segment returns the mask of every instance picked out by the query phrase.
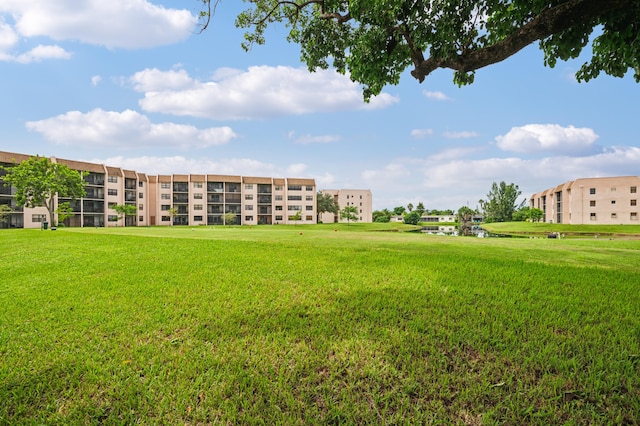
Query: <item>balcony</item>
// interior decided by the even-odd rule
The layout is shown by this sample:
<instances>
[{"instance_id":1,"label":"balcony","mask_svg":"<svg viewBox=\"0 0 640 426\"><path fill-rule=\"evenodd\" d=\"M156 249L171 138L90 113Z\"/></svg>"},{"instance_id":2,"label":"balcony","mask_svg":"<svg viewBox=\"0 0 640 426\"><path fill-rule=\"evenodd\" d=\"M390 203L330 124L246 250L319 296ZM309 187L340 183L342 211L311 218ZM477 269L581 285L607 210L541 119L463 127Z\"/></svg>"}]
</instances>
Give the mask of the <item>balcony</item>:
<instances>
[{"instance_id":1,"label":"balcony","mask_svg":"<svg viewBox=\"0 0 640 426\"><path fill-rule=\"evenodd\" d=\"M91 199L100 199L100 200L104 199L104 190L100 188L85 187L85 190L86 194L84 198Z\"/></svg>"},{"instance_id":2,"label":"balcony","mask_svg":"<svg viewBox=\"0 0 640 426\"><path fill-rule=\"evenodd\" d=\"M184 182L175 182L173 185L173 192L188 192L188 183Z\"/></svg>"},{"instance_id":3,"label":"balcony","mask_svg":"<svg viewBox=\"0 0 640 426\"><path fill-rule=\"evenodd\" d=\"M104 186L104 174L92 173L90 173L84 177L84 181L89 185L98 186Z\"/></svg>"},{"instance_id":4,"label":"balcony","mask_svg":"<svg viewBox=\"0 0 640 426\"><path fill-rule=\"evenodd\" d=\"M207 202L210 203L221 203L223 199L222 195L220 194L208 194L207 197Z\"/></svg>"},{"instance_id":5,"label":"balcony","mask_svg":"<svg viewBox=\"0 0 640 426\"><path fill-rule=\"evenodd\" d=\"M272 187L271 185L259 184L258 187L258 194L271 194L272 192Z\"/></svg>"},{"instance_id":6,"label":"balcony","mask_svg":"<svg viewBox=\"0 0 640 426\"><path fill-rule=\"evenodd\" d=\"M230 193L238 193L241 191L240 184L234 183L227 183L225 187L225 192Z\"/></svg>"},{"instance_id":7,"label":"balcony","mask_svg":"<svg viewBox=\"0 0 640 426\"><path fill-rule=\"evenodd\" d=\"M258 197L258 203L261 204L271 204L272 200L272 197L270 196L265 195L261 195L259 196Z\"/></svg>"},{"instance_id":8,"label":"balcony","mask_svg":"<svg viewBox=\"0 0 640 426\"><path fill-rule=\"evenodd\" d=\"M241 202L241 195L239 194L226 194L225 198L225 202L229 204L229 203L234 204L240 204Z\"/></svg>"},{"instance_id":9,"label":"balcony","mask_svg":"<svg viewBox=\"0 0 640 426\"><path fill-rule=\"evenodd\" d=\"M211 183L207 183L207 192L211 192L220 193L224 192L224 186L222 182L209 182Z\"/></svg>"},{"instance_id":10,"label":"balcony","mask_svg":"<svg viewBox=\"0 0 640 426\"><path fill-rule=\"evenodd\" d=\"M174 194L173 197L173 202L176 203L187 203L189 202L189 198L188 194Z\"/></svg>"}]
</instances>

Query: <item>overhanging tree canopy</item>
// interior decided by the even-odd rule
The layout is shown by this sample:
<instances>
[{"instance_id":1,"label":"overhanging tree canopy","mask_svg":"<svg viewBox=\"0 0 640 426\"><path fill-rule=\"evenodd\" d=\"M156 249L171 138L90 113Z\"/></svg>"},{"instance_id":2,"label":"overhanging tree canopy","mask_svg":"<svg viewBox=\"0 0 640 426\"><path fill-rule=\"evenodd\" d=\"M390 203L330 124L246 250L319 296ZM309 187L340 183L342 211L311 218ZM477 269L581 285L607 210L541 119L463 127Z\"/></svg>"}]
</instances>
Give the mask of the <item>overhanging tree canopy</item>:
<instances>
[{"instance_id":1,"label":"overhanging tree canopy","mask_svg":"<svg viewBox=\"0 0 640 426\"><path fill-rule=\"evenodd\" d=\"M640 0L350 0L244 0L254 5L237 16L236 25L246 29L244 48L248 49L250 44L265 44L265 30L270 24L283 23L289 28L288 40L300 45L302 59L311 70L333 66L341 73L349 73L351 79L364 85L365 98L378 94L386 84L398 84L402 72L412 66L411 75L421 82L437 68L448 68L454 70L454 82L460 85L472 83L475 71L508 58L532 43L539 42L547 65L553 67L557 61L577 57L587 44L595 28L599 29L592 43L593 56L576 74L579 81L588 81L603 72L618 77L624 76L629 69L633 70L636 81L640 82ZM201 14L206 28L219 0L201 0L205 7Z\"/></svg>"}]
</instances>

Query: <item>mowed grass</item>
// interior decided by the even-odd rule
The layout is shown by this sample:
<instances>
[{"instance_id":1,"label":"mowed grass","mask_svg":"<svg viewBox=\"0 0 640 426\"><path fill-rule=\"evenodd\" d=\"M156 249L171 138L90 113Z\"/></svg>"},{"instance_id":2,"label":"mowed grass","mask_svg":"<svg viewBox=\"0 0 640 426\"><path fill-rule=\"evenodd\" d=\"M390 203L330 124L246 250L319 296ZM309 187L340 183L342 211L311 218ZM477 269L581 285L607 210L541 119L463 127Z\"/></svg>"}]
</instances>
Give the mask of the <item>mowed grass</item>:
<instances>
[{"instance_id":1,"label":"mowed grass","mask_svg":"<svg viewBox=\"0 0 640 426\"><path fill-rule=\"evenodd\" d=\"M597 239L487 239L442 237L400 232L375 232L380 226L350 225L190 228L61 229L57 231L19 230L0 232L0 424L448 424L471 425L508 424L639 424L640 402L640 241Z\"/></svg>"}]
</instances>

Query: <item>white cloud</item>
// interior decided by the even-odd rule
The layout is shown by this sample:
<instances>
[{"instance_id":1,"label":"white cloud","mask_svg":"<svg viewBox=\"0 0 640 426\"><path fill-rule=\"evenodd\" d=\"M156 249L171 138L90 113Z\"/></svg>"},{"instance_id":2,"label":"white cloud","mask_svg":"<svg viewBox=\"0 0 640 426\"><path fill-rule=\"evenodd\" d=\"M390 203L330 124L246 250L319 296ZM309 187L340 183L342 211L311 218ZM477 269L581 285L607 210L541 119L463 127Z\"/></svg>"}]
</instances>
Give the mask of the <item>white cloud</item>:
<instances>
[{"instance_id":1,"label":"white cloud","mask_svg":"<svg viewBox=\"0 0 640 426\"><path fill-rule=\"evenodd\" d=\"M133 84L134 90L141 92L156 92L166 90L177 90L190 88L194 87L194 81L185 70L180 69L167 71L162 71L154 68L152 69L146 69L136 73L128 80Z\"/></svg>"},{"instance_id":2,"label":"white cloud","mask_svg":"<svg viewBox=\"0 0 640 426\"><path fill-rule=\"evenodd\" d=\"M101 82L102 78L101 76L97 75L93 76L92 76L91 80L91 84L95 87L96 86Z\"/></svg>"},{"instance_id":3,"label":"white cloud","mask_svg":"<svg viewBox=\"0 0 640 426\"><path fill-rule=\"evenodd\" d=\"M38 45L30 50L17 56L7 53L2 53L0 50L0 60L11 62L15 62L23 64L38 62L49 59L69 59L72 55L64 49L56 45Z\"/></svg>"},{"instance_id":4,"label":"white cloud","mask_svg":"<svg viewBox=\"0 0 640 426\"><path fill-rule=\"evenodd\" d=\"M479 133L472 131L456 131L458 132L451 131L447 131L445 132L444 133L444 137L448 139L463 139L477 137Z\"/></svg>"},{"instance_id":5,"label":"white cloud","mask_svg":"<svg viewBox=\"0 0 640 426\"><path fill-rule=\"evenodd\" d=\"M577 128L573 126L563 127L557 124L529 124L524 126L512 128L507 134L496 137L496 145L502 150L529 154L533 153L546 152L560 154L564 154L581 155L587 153L593 153L593 144L599 137L591 128Z\"/></svg>"},{"instance_id":6,"label":"white cloud","mask_svg":"<svg viewBox=\"0 0 640 426\"><path fill-rule=\"evenodd\" d=\"M414 129L410 132L412 138L417 139L422 139L426 137L430 136L434 133L432 129Z\"/></svg>"},{"instance_id":7,"label":"white cloud","mask_svg":"<svg viewBox=\"0 0 640 426\"><path fill-rule=\"evenodd\" d=\"M429 99L441 101L450 100L450 98L442 92L438 91L426 91L426 90L422 93Z\"/></svg>"},{"instance_id":8,"label":"white cloud","mask_svg":"<svg viewBox=\"0 0 640 426\"><path fill-rule=\"evenodd\" d=\"M307 173L308 167L306 164L302 163L298 163L290 165L286 168L287 176L292 177L299 177L303 176Z\"/></svg>"},{"instance_id":9,"label":"white cloud","mask_svg":"<svg viewBox=\"0 0 640 426\"><path fill-rule=\"evenodd\" d=\"M342 138L338 135L309 135L311 134L297 135L294 131L290 131L288 135L289 139L293 140L294 143L303 145L312 144L322 144L338 142Z\"/></svg>"},{"instance_id":10,"label":"white cloud","mask_svg":"<svg viewBox=\"0 0 640 426\"><path fill-rule=\"evenodd\" d=\"M152 3L146 0L85 0L81 1L73 0L3 0L0 6L0 20L4 16L11 17L13 24L11 31L23 38L38 37L47 37L56 41L75 40L89 44L105 46L109 48L124 48L131 49L152 47L174 43L186 39L193 33L193 29L197 22L197 17L187 10L170 9ZM0 31L0 39L6 40L6 23Z\"/></svg>"},{"instance_id":11,"label":"white cloud","mask_svg":"<svg viewBox=\"0 0 640 426\"><path fill-rule=\"evenodd\" d=\"M19 37L10 25L4 22L0 14L0 52L8 51L12 48L18 43Z\"/></svg>"},{"instance_id":12,"label":"white cloud","mask_svg":"<svg viewBox=\"0 0 640 426\"><path fill-rule=\"evenodd\" d=\"M145 116L131 110L120 112L105 111L101 109L95 109L87 113L72 111L49 119L27 122L26 126L28 130L39 132L48 140L61 145L71 145L86 146L91 143L102 147L107 146L123 148L128 148L144 146L167 146L183 148L203 148L211 146L225 144L238 136L230 127L222 127L199 129L193 126L173 123L169 122L154 124Z\"/></svg>"},{"instance_id":13,"label":"white cloud","mask_svg":"<svg viewBox=\"0 0 640 426\"><path fill-rule=\"evenodd\" d=\"M371 99L371 103L365 103L362 98L361 87L347 77L332 70L319 70L313 73L303 68L259 66L254 66L243 72L226 69L215 75L216 80L202 82L190 79L186 74L180 73L178 79L175 71L144 70L142 75L136 74L133 79L137 82L136 89L145 92L140 104L141 108L146 111L186 116L204 117L219 120L249 119L308 114L312 113L383 108L399 101L397 98L385 93ZM179 81L185 87L161 87L160 83L150 84L151 80L155 82L162 81L162 77L165 72L170 81Z\"/></svg>"},{"instance_id":14,"label":"white cloud","mask_svg":"<svg viewBox=\"0 0 640 426\"><path fill-rule=\"evenodd\" d=\"M485 198L493 182L503 181L517 184L522 192L520 199L526 199L534 193L580 177L637 175L640 162L640 147L612 147L603 152L587 156L576 157L566 156L548 157L537 159L526 159L517 157L501 158L478 158L478 155L462 157L445 153L437 153L421 159L406 157L391 159L387 165L375 170L367 170L362 173L357 187L372 189L376 208L391 208L402 204L407 200L424 202L426 208L450 208L455 210L466 204L475 209L478 200ZM413 185L406 184L414 181Z\"/></svg>"}]
</instances>

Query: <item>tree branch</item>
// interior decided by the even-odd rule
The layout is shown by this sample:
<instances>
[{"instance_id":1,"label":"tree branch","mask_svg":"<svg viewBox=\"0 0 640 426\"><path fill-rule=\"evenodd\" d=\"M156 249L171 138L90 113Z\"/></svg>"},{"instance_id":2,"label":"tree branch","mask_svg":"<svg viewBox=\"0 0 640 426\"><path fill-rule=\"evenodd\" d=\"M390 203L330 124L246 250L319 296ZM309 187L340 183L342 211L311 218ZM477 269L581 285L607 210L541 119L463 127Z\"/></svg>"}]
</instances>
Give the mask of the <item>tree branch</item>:
<instances>
[{"instance_id":1,"label":"tree branch","mask_svg":"<svg viewBox=\"0 0 640 426\"><path fill-rule=\"evenodd\" d=\"M515 54L525 47L536 41L541 40L553 34L564 31L578 24L595 20L597 18L624 7L629 4L630 0L571 0L554 7L544 9L532 20L506 38L493 45L476 50L471 50L451 58L429 58L425 60L421 53L412 49L412 57L415 67L411 73L420 83L432 72L439 68L449 68L457 71L466 72L473 71L501 61Z\"/></svg>"}]
</instances>

